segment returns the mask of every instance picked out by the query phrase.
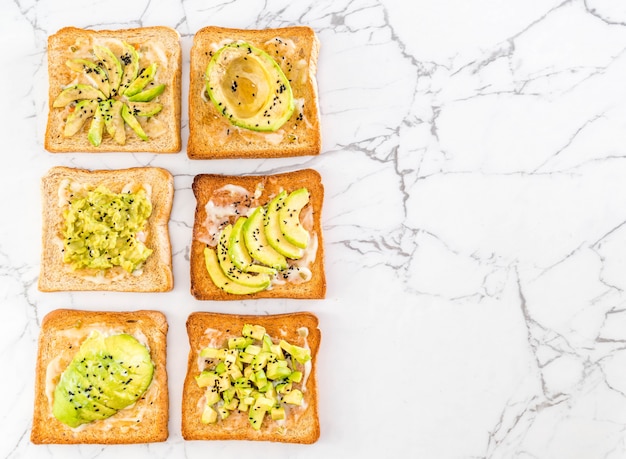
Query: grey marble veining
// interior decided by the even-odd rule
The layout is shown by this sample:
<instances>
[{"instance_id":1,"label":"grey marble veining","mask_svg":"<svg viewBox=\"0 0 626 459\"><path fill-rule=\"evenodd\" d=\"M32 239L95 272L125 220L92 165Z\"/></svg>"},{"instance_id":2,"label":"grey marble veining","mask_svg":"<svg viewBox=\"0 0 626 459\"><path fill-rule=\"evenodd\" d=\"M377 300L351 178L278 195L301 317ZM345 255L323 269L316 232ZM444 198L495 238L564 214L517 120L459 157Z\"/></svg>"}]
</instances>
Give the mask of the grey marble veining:
<instances>
[{"instance_id":1,"label":"grey marble veining","mask_svg":"<svg viewBox=\"0 0 626 459\"><path fill-rule=\"evenodd\" d=\"M233 457L251 453L266 457L419 457L423 458L620 459L626 456L626 98L626 6L604 0L424 1L409 2L364 0L324 2L252 1L14 1L4 1L0 18L0 45L6 64L0 75L0 86L7 89L0 117L3 151L0 245L0 353L3 363L0 457L57 457ZM59 307L124 310L152 307L167 313L171 438L164 444L105 447L99 446L43 447L30 444L36 342L42 316ZM184 327L188 314L197 310L260 314L310 309L320 317L323 344L319 359L321 439L313 446L220 442L184 442L180 434L180 401L188 348ZM324 153L317 157L268 160L189 161L186 155L189 52L195 31L206 25L248 28L278 27L297 24L313 26L321 41L318 77ZM244 301L225 304L195 301L189 293L189 250L195 203L190 187L195 173L272 173L310 166L321 172L326 191L323 215L328 291L325 301ZM65 25L99 29L167 25L179 30L183 52L183 151L177 155L53 155L42 149L47 110L46 37ZM167 294L38 293L41 210L39 179L54 164L98 169L149 165L165 167L175 175L176 196L170 224L176 288Z\"/></svg>"}]
</instances>

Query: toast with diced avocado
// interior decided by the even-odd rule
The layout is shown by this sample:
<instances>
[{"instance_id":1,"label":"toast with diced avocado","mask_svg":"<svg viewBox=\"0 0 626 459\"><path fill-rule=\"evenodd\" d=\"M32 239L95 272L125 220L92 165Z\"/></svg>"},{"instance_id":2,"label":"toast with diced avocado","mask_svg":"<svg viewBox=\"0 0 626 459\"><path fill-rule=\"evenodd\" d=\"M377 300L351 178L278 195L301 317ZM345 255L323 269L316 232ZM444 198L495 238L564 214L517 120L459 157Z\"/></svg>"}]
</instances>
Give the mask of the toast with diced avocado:
<instances>
[{"instance_id":1,"label":"toast with diced avocado","mask_svg":"<svg viewBox=\"0 0 626 459\"><path fill-rule=\"evenodd\" d=\"M202 174L195 177L192 187L196 200L196 207L190 258L191 280L191 292L198 300L238 300L252 298L285 298L320 299L325 297L326 285L324 266L324 251L321 218L324 190L320 174L312 168L273 175L228 176L224 175Z\"/></svg>"},{"instance_id":2,"label":"toast with diced avocado","mask_svg":"<svg viewBox=\"0 0 626 459\"><path fill-rule=\"evenodd\" d=\"M60 309L46 315L41 324L36 370L34 411L31 441L36 444L71 444L82 443L113 444L163 442L168 438L168 391L166 365L166 338L168 326L165 316L158 311L100 312Z\"/></svg>"},{"instance_id":3,"label":"toast with diced avocado","mask_svg":"<svg viewBox=\"0 0 626 459\"><path fill-rule=\"evenodd\" d=\"M168 27L159 26L131 29L109 30L89 30L71 27L63 28L48 38L49 110L44 147L51 152L144 152L167 153L179 152L181 148L180 124L181 72L181 56L180 37L177 31Z\"/></svg>"},{"instance_id":4,"label":"toast with diced avocado","mask_svg":"<svg viewBox=\"0 0 626 459\"><path fill-rule=\"evenodd\" d=\"M321 141L316 74L319 45L315 32L310 27L300 26L259 30L232 29L210 26L200 30L195 34L190 59L189 125L190 132L187 150L190 159L287 157L320 154Z\"/></svg>"},{"instance_id":5,"label":"toast with diced avocado","mask_svg":"<svg viewBox=\"0 0 626 459\"><path fill-rule=\"evenodd\" d=\"M42 250L40 274L38 283L40 291L98 290L140 292L161 292L173 289L172 259L168 225L174 194L173 176L163 168L145 167L117 170L88 170L54 166L42 179Z\"/></svg>"},{"instance_id":6,"label":"toast with diced avocado","mask_svg":"<svg viewBox=\"0 0 626 459\"><path fill-rule=\"evenodd\" d=\"M185 440L251 440L310 444L318 440L320 433L316 372L321 336L317 317L309 312L258 316L195 312L191 314L186 322L190 346L187 375L184 382L182 405L182 435Z\"/></svg>"}]
</instances>

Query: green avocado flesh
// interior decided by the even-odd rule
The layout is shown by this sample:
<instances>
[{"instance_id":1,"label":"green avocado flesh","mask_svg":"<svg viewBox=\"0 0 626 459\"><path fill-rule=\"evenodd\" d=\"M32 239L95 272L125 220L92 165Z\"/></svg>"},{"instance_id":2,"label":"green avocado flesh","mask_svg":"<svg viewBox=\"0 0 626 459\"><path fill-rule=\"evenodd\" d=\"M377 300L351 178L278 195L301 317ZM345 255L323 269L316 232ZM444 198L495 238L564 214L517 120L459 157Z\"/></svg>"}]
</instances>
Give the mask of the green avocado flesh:
<instances>
[{"instance_id":1,"label":"green avocado flesh","mask_svg":"<svg viewBox=\"0 0 626 459\"><path fill-rule=\"evenodd\" d=\"M292 116L295 106L291 87L287 78L275 60L265 52L246 43L239 42L227 45L218 50L213 56L207 67L206 74L206 90L217 111L236 126L257 131L276 131Z\"/></svg>"},{"instance_id":2,"label":"green avocado flesh","mask_svg":"<svg viewBox=\"0 0 626 459\"><path fill-rule=\"evenodd\" d=\"M163 110L163 106L155 101L166 90L166 85L154 82L157 72L157 64L153 63L142 69L139 68L139 54L132 45L122 42L121 55L116 55L109 47L95 45L92 51L97 61L85 59L73 59L66 61L67 67L77 74L81 74L91 84L78 84L64 88L53 102L53 108L64 108L69 111L65 122L64 137L71 137L82 131L87 119L92 118L86 137L93 146L99 147L108 135L117 145L125 145L127 140L125 126L128 125L136 135L144 141L149 139L137 117L153 117Z\"/></svg>"},{"instance_id":3,"label":"green avocado flesh","mask_svg":"<svg viewBox=\"0 0 626 459\"><path fill-rule=\"evenodd\" d=\"M136 402L145 392L153 379L154 367L148 349L130 335L124 334L106 336L94 331L82 344L78 352L62 374L54 390L53 413L58 420L71 427L75 427L98 420L105 419Z\"/></svg>"},{"instance_id":4,"label":"green avocado flesh","mask_svg":"<svg viewBox=\"0 0 626 459\"><path fill-rule=\"evenodd\" d=\"M283 339L275 344L262 325L246 324L242 327L241 336L229 338L227 347L221 348L208 347L201 350L200 357L206 359L207 367L195 377L198 386L205 389L205 402L200 421L205 424L217 423L219 419L224 420L234 411L247 412L250 425L254 430L260 430L267 415L274 420L281 420L286 418L288 411L284 408L289 405L302 406L304 397L302 389L299 385L303 379L304 364L311 360L310 348L291 344Z\"/></svg>"},{"instance_id":5,"label":"green avocado flesh","mask_svg":"<svg viewBox=\"0 0 626 459\"><path fill-rule=\"evenodd\" d=\"M143 190L133 193L113 193L102 185L83 196L70 200L68 209L64 212L65 224L63 233L64 239L64 262L70 264L72 269L91 268L103 270L119 265L128 272L134 272L153 252L137 239L137 233L142 232L153 209Z\"/></svg>"},{"instance_id":6,"label":"green avocado flesh","mask_svg":"<svg viewBox=\"0 0 626 459\"><path fill-rule=\"evenodd\" d=\"M206 267L211 278L217 287L229 293L238 294L251 294L270 288L273 277L289 269L289 260L296 260L303 257L311 237L299 221L301 209L309 203L309 192L305 187L288 194L285 190L274 197L266 208L262 206L254 208L248 217L238 217L233 225L227 225L218 235L218 244L215 250L208 247L204 250Z\"/></svg>"}]
</instances>

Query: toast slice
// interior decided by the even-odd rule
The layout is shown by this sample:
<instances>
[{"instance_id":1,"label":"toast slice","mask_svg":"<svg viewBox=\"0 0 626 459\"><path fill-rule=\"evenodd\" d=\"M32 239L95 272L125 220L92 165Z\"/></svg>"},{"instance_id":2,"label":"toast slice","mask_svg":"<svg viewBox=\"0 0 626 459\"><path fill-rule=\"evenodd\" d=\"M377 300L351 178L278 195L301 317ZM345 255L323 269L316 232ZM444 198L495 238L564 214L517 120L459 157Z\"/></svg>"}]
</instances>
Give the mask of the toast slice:
<instances>
[{"instance_id":1,"label":"toast slice","mask_svg":"<svg viewBox=\"0 0 626 459\"><path fill-rule=\"evenodd\" d=\"M319 173L311 168L274 175L260 176L234 176L202 174L195 177L192 188L197 201L190 258L191 280L191 291L194 297L201 300L237 300L253 298L281 298L320 299L325 297L326 285L324 266L324 251L321 218L324 190ZM300 220L306 220L311 237L311 241L303 258L294 262L289 261L289 268L276 274L269 288L255 293L241 294L229 293L215 284L206 267L205 248L217 248L219 233L228 223L235 224L240 216L248 215L255 207L267 205L271 199L283 190L290 192L305 186L310 194L309 202L300 214ZM302 266L306 270L310 270L310 277L304 280L300 279L283 281L287 272L292 272L297 266Z\"/></svg>"},{"instance_id":2,"label":"toast slice","mask_svg":"<svg viewBox=\"0 0 626 459\"><path fill-rule=\"evenodd\" d=\"M197 312L191 314L186 322L190 346L187 374L184 383L182 405L182 435L185 440L251 440L310 444L318 440L320 433L318 409L318 393L316 377L316 364L321 338L317 317L308 312L261 316L224 314ZM253 429L248 419L248 413L235 410L225 419L218 418L216 423L204 424L201 419L204 406L205 388L200 388L195 378L204 366L204 359L200 357L201 350L208 346L213 347L228 347L227 342L230 337L240 336L244 324L259 325L265 328L267 333L275 343L282 339L297 346L310 348L311 360L300 383L293 383L293 389L297 388L303 392L303 402L299 407L289 406L286 410L286 418L282 421L274 421L266 414L259 430Z\"/></svg>"},{"instance_id":3,"label":"toast slice","mask_svg":"<svg viewBox=\"0 0 626 459\"><path fill-rule=\"evenodd\" d=\"M34 411L31 441L36 444L75 444L80 443L115 444L161 442L168 438L168 391L166 365L166 338L168 326L165 316L157 311L111 312L92 312L76 310L60 309L49 313L42 321L36 367ZM119 411L111 417L72 428L57 419L52 412L54 390L61 374L72 360L84 340L95 330L108 335L124 333L132 336L149 349L154 368L153 378L143 396L134 404Z\"/></svg>"},{"instance_id":4,"label":"toast slice","mask_svg":"<svg viewBox=\"0 0 626 459\"><path fill-rule=\"evenodd\" d=\"M211 26L199 30L195 35L191 52L190 67L189 114L189 136L187 152L190 159L249 158L286 157L320 154L321 141L316 71L319 48L319 42L312 28L302 26L257 30L231 29ZM271 55L290 81L296 108L288 121L276 132L260 132L234 126L218 111L207 95L205 87L205 73L214 53L226 44L243 41Z\"/></svg>"},{"instance_id":5,"label":"toast slice","mask_svg":"<svg viewBox=\"0 0 626 459\"><path fill-rule=\"evenodd\" d=\"M181 148L180 123L181 113L181 57L180 37L177 31L168 27L159 26L132 29L110 30L88 30L71 27L63 28L48 38L49 108L48 120L45 138L45 148L51 152L144 152L167 153L179 152ZM139 73L156 62L157 68L153 79L143 90L165 84L164 92L150 100L161 105L162 109L153 116L140 116L136 105L128 104L128 98L118 90L104 96L110 96L110 100L125 102L147 136L147 140L142 140L128 122L122 121L125 140L121 143L113 139L113 134L108 134L108 127L103 130L101 143L97 146L90 142L88 135L93 117L91 112L86 111L86 120L81 128L74 135L66 136L66 121L76 108L75 102L59 108L52 106L63 89L76 83L98 88L101 83L108 84L109 79L115 85L116 77L108 72L102 73L107 64L94 54L95 47L103 46L109 49L117 59L123 73L129 68L130 79L135 79L130 68L135 68L130 55L135 56L124 44L136 49ZM67 63L78 59L79 67L72 69ZM99 65L97 69L80 67L94 62ZM101 76L100 81L95 79L94 75Z\"/></svg>"},{"instance_id":6,"label":"toast slice","mask_svg":"<svg viewBox=\"0 0 626 459\"><path fill-rule=\"evenodd\" d=\"M42 197L42 242L43 246L38 287L42 291L103 290L109 291L154 292L170 291L173 287L172 260L168 226L174 191L173 178L169 172L162 168L146 167L117 170L98 170L94 171L64 167L53 167L42 179L41 185ZM64 213L69 207L68 202L85 196L86 192L103 185L114 194L135 188L144 189L153 209L142 232L146 247L153 251L139 268L131 273L117 265L106 269L84 268L74 269L70 263L64 262L65 246L69 242L63 234L66 224Z\"/></svg>"}]
</instances>

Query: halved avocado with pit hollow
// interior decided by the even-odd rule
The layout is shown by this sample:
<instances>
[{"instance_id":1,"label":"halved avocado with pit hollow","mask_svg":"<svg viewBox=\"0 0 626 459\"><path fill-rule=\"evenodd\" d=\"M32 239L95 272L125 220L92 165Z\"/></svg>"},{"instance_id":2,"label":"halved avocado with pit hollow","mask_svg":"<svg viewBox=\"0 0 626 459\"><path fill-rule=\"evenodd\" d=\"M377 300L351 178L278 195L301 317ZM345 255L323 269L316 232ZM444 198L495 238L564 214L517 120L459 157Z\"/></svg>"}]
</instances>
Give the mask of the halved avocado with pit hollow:
<instances>
[{"instance_id":1,"label":"halved avocado with pit hollow","mask_svg":"<svg viewBox=\"0 0 626 459\"><path fill-rule=\"evenodd\" d=\"M257 131L276 131L290 118L294 110L293 94L289 81L278 64L269 54L244 42L239 42L226 45L218 50L213 56L207 67L206 74L206 89L209 97L219 112L234 125Z\"/></svg>"}]
</instances>

